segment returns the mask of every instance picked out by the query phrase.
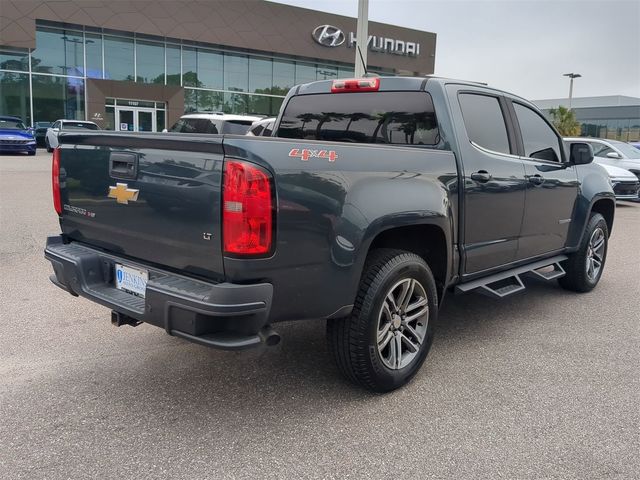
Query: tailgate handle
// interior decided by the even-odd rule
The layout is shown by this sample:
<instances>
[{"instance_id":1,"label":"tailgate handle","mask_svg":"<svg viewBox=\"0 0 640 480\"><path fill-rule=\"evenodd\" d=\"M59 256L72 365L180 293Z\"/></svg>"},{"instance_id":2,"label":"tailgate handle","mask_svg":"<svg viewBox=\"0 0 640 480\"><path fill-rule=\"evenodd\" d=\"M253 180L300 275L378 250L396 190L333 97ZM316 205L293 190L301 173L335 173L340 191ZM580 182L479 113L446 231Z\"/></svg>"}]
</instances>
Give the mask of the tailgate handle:
<instances>
[{"instance_id":1,"label":"tailgate handle","mask_svg":"<svg viewBox=\"0 0 640 480\"><path fill-rule=\"evenodd\" d=\"M138 168L138 155L134 153L124 152L113 152L110 154L109 165L109 172L111 177L127 179L136 179Z\"/></svg>"}]
</instances>

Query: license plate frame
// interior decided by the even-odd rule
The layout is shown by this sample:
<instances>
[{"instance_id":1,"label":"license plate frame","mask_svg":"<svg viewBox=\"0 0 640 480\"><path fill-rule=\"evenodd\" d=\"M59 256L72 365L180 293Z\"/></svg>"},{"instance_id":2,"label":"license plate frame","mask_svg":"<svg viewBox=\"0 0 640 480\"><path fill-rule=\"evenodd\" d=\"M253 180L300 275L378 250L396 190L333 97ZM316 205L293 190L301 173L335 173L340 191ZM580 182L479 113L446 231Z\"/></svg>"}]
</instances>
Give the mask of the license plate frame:
<instances>
[{"instance_id":1,"label":"license plate frame","mask_svg":"<svg viewBox=\"0 0 640 480\"><path fill-rule=\"evenodd\" d=\"M119 263L114 263L114 278L115 288L130 294L145 299L146 287L149 277L148 270Z\"/></svg>"}]
</instances>

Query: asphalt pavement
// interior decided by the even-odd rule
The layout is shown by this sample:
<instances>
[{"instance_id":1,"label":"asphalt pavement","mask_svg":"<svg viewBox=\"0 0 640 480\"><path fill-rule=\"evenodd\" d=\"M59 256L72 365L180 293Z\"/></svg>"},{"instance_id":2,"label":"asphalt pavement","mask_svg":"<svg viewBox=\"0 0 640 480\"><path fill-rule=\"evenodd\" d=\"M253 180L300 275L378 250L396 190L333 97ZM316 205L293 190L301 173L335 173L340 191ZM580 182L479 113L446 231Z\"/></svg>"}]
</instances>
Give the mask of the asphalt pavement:
<instances>
[{"instance_id":1,"label":"asphalt pavement","mask_svg":"<svg viewBox=\"0 0 640 480\"><path fill-rule=\"evenodd\" d=\"M272 349L239 353L215 351L166 335L162 329L147 325L117 328L110 325L109 310L56 288L48 279L52 269L42 256L45 238L60 231L51 201L50 156L43 152L34 157L0 156L0 479L116 479L407 478L497 478L638 479L640 462L640 204L619 204L604 277L595 291L587 294L568 293L555 285L532 281L526 292L500 301L473 294L445 300L429 359L411 384L388 395L373 395L353 387L339 376L325 345L324 321L279 324L283 343Z\"/></svg>"}]
</instances>

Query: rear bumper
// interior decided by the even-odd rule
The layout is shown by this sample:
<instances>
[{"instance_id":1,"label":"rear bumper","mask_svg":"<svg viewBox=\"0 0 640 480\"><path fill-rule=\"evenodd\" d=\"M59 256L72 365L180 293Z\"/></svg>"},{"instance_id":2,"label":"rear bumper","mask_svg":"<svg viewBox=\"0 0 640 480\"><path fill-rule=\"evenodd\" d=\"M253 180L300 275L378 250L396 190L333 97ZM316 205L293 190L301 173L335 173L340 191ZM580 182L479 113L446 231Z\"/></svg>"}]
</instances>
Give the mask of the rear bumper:
<instances>
[{"instance_id":1,"label":"rear bumper","mask_svg":"<svg viewBox=\"0 0 640 480\"><path fill-rule=\"evenodd\" d=\"M73 295L84 297L109 308L121 315L164 328L168 334L178 336L193 342L212 347L231 350L247 348L274 341L273 332L267 327L273 292L273 286L267 283L244 285L225 283L213 283L190 278L109 254L76 242L65 244L62 236L47 237L45 258L51 262L54 270L50 281ZM114 288L114 263L119 263L148 270L149 276L144 299Z\"/></svg>"}]
</instances>

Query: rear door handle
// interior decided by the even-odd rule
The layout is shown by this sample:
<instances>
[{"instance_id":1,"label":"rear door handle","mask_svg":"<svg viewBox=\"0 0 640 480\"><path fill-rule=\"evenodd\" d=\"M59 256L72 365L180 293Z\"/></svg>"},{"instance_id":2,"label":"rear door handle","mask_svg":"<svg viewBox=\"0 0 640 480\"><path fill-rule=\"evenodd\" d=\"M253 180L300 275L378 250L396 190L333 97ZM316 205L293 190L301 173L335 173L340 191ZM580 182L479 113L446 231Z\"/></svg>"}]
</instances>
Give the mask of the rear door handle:
<instances>
[{"instance_id":1,"label":"rear door handle","mask_svg":"<svg viewBox=\"0 0 640 480\"><path fill-rule=\"evenodd\" d=\"M528 177L529 182L535 185L540 185L544 183L545 182L545 178L542 176L538 174L534 175Z\"/></svg>"},{"instance_id":2,"label":"rear door handle","mask_svg":"<svg viewBox=\"0 0 640 480\"><path fill-rule=\"evenodd\" d=\"M492 175L488 173L488 172L484 170L480 170L480 171L472 173L471 175L471 179L478 182L485 183L492 179Z\"/></svg>"}]
</instances>

